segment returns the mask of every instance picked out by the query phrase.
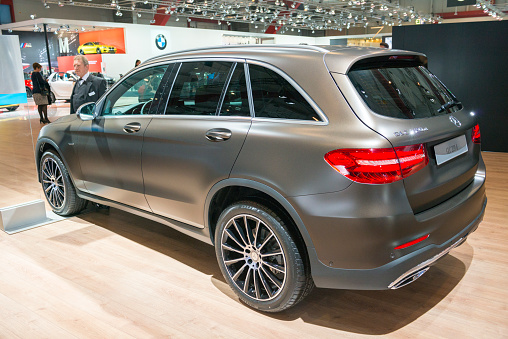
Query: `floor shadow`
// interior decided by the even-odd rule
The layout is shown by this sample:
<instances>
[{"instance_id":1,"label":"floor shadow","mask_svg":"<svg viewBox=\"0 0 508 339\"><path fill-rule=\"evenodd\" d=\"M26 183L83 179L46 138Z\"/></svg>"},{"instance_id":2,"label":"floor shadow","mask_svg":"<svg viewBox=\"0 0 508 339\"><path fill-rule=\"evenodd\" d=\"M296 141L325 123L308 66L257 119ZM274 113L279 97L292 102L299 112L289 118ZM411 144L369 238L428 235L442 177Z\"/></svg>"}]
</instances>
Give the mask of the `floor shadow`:
<instances>
[{"instance_id":1,"label":"floor shadow","mask_svg":"<svg viewBox=\"0 0 508 339\"><path fill-rule=\"evenodd\" d=\"M412 284L398 290L366 291L322 289L315 288L309 296L296 306L280 313L272 314L262 313L266 316L283 321L292 321L299 318L307 323L353 333L372 335L381 335L393 332L411 323L430 310L450 293L465 275L473 256L473 248L465 242L460 248L460 260L452 254L443 258L418 280ZM212 277L212 284L232 299L239 300L231 290L227 290L227 286L216 261L214 248L208 245L161 224L113 208L108 211L101 210L77 216L80 218L159 252Z\"/></svg>"}]
</instances>

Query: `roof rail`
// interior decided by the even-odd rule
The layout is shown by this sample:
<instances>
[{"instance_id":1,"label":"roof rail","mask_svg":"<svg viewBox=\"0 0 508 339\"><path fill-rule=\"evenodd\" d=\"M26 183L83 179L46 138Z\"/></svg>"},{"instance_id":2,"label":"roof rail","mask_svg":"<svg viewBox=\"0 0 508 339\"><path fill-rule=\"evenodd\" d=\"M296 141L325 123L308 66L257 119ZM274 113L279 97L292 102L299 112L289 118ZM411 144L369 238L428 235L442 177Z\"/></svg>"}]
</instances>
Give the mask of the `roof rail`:
<instances>
[{"instance_id":1,"label":"roof rail","mask_svg":"<svg viewBox=\"0 0 508 339\"><path fill-rule=\"evenodd\" d=\"M294 48L295 49L303 49L312 50L325 53L330 51L320 46L312 45L290 45L268 44L250 44L248 45L224 45L195 48L191 49L183 50L172 52L157 56L149 58L144 62L149 62L167 57L173 55L184 54L192 52L205 51L212 51L220 49L230 49L253 48L280 49Z\"/></svg>"}]
</instances>

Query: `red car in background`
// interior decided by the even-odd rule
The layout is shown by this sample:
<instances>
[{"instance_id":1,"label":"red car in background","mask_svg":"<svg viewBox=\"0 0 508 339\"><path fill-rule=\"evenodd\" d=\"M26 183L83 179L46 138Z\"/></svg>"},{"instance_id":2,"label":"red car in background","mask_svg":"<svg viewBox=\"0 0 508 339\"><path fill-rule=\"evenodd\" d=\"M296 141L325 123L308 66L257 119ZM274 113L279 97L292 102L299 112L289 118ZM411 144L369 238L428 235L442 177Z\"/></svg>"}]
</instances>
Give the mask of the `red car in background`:
<instances>
[{"instance_id":1,"label":"red car in background","mask_svg":"<svg viewBox=\"0 0 508 339\"><path fill-rule=\"evenodd\" d=\"M27 97L27 98L31 98L33 95L32 90L33 92L33 87L31 79L30 74L23 72L24 76L25 86Z\"/></svg>"}]
</instances>

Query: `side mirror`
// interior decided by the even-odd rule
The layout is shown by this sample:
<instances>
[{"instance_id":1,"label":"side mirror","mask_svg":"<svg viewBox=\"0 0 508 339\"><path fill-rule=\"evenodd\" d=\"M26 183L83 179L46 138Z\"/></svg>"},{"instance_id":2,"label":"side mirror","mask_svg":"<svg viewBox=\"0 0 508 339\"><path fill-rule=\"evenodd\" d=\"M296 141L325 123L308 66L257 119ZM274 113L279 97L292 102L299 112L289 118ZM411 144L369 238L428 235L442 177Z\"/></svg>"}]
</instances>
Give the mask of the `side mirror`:
<instances>
[{"instance_id":1,"label":"side mirror","mask_svg":"<svg viewBox=\"0 0 508 339\"><path fill-rule=\"evenodd\" d=\"M76 113L79 118L84 121L96 119L95 118L96 103L94 102L90 102L84 104L79 107Z\"/></svg>"}]
</instances>

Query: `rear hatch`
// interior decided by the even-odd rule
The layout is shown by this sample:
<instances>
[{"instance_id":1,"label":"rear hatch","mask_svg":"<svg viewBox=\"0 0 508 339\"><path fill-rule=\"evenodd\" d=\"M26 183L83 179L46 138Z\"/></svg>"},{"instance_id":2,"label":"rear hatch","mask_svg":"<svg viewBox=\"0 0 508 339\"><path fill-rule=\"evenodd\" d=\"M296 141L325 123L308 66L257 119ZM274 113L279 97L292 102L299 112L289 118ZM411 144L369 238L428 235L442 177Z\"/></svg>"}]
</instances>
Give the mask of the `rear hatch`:
<instances>
[{"instance_id":1,"label":"rear hatch","mask_svg":"<svg viewBox=\"0 0 508 339\"><path fill-rule=\"evenodd\" d=\"M340 89L355 113L363 123L390 141L393 147L413 145L422 145L426 151L428 163L422 170L403 178L406 193L414 213L420 213L441 203L457 194L473 182L480 155L479 132L477 128L474 113L467 111L458 100L426 67L426 59L424 55L393 51L382 55L356 59L349 68L341 73L333 71L333 62L326 62L332 75Z\"/></svg>"}]
</instances>

